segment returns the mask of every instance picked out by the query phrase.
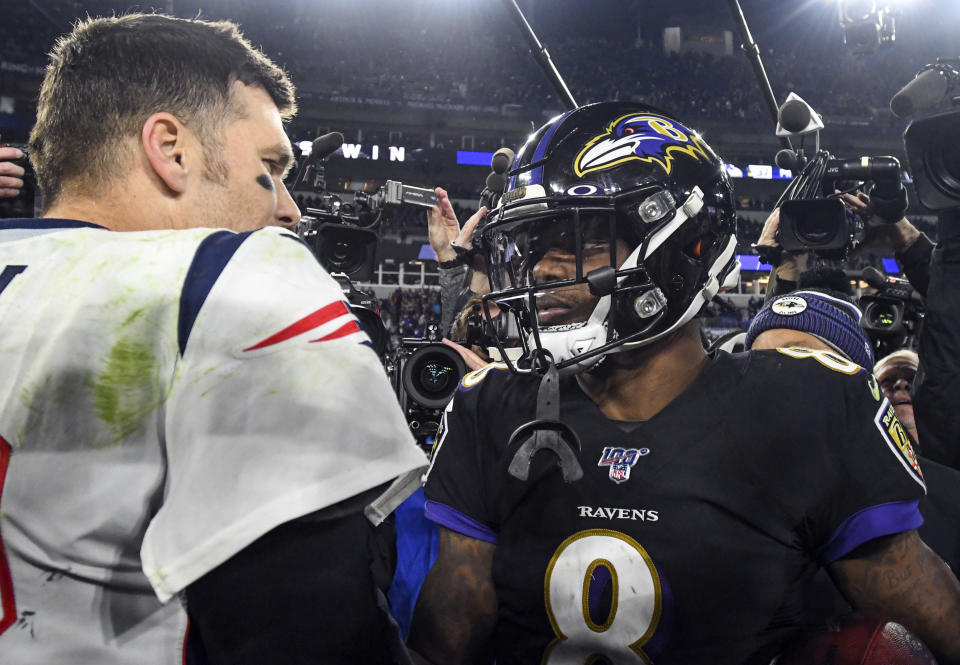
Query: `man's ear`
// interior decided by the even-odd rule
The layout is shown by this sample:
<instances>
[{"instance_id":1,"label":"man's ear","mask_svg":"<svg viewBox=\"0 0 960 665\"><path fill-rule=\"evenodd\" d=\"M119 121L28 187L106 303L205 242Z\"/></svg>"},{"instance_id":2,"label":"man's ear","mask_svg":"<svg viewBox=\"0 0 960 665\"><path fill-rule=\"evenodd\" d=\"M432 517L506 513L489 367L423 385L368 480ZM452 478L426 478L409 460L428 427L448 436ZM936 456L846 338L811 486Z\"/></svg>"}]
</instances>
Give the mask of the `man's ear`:
<instances>
[{"instance_id":1,"label":"man's ear","mask_svg":"<svg viewBox=\"0 0 960 665\"><path fill-rule=\"evenodd\" d=\"M155 174L175 193L179 194L185 191L191 164L188 158L188 131L184 125L171 114L166 112L159 112L150 116L144 123L141 134L141 146Z\"/></svg>"}]
</instances>

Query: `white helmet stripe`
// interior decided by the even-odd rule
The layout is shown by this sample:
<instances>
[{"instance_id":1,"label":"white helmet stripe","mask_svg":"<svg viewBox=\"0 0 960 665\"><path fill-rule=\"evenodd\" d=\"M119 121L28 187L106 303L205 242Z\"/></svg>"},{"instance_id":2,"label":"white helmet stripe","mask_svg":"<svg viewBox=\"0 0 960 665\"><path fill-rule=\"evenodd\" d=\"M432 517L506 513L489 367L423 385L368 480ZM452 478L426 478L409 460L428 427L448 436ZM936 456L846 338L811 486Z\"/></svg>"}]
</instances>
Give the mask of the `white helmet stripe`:
<instances>
[{"instance_id":1,"label":"white helmet stripe","mask_svg":"<svg viewBox=\"0 0 960 665\"><path fill-rule=\"evenodd\" d=\"M731 235L726 246L708 270L708 278L706 283L699 293L693 298L691 303L675 323L663 331L649 338L636 342L627 342L613 351L632 349L647 345L671 333L694 318L704 304L710 300L718 291L720 286L717 277L722 270L734 255L736 247L736 237Z\"/></svg>"},{"instance_id":2,"label":"white helmet stripe","mask_svg":"<svg viewBox=\"0 0 960 665\"><path fill-rule=\"evenodd\" d=\"M703 206L703 192L699 187L695 186L686 201L678 208L672 220L662 228L651 234L644 260L648 258L655 251L685 222L698 214Z\"/></svg>"}]
</instances>

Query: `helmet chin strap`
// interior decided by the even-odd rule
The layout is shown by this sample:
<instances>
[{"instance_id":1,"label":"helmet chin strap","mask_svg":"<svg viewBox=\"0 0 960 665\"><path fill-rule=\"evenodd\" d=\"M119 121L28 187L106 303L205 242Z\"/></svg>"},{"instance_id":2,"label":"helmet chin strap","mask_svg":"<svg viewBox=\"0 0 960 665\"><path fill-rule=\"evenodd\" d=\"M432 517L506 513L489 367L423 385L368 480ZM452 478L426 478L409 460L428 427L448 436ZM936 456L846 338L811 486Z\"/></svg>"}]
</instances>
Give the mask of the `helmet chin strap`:
<instances>
[{"instance_id":1,"label":"helmet chin strap","mask_svg":"<svg viewBox=\"0 0 960 665\"><path fill-rule=\"evenodd\" d=\"M607 342L608 338L607 318L612 302L612 297L607 295L600 298L587 321L581 325L567 330L547 331L539 331L540 347L549 352L556 364L571 359ZM588 369L597 363L602 356L595 356L561 369L561 375L573 374ZM534 341L532 332L528 337L531 347Z\"/></svg>"}]
</instances>

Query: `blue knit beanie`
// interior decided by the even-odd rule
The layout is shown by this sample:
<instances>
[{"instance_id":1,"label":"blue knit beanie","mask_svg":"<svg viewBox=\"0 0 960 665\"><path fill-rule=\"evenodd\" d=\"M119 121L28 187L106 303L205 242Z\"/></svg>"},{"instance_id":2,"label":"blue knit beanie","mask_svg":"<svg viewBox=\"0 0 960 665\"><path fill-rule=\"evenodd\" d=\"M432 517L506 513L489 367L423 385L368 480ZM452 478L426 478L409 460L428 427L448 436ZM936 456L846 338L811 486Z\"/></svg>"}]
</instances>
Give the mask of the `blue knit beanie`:
<instances>
[{"instance_id":1,"label":"blue knit beanie","mask_svg":"<svg viewBox=\"0 0 960 665\"><path fill-rule=\"evenodd\" d=\"M750 324L745 341L745 348L749 349L758 335L767 330L776 329L791 329L811 334L822 340L848 359L871 371L874 362L871 344L860 326L862 312L845 296L838 292L807 289L795 291L773 299L760 310Z\"/></svg>"}]
</instances>

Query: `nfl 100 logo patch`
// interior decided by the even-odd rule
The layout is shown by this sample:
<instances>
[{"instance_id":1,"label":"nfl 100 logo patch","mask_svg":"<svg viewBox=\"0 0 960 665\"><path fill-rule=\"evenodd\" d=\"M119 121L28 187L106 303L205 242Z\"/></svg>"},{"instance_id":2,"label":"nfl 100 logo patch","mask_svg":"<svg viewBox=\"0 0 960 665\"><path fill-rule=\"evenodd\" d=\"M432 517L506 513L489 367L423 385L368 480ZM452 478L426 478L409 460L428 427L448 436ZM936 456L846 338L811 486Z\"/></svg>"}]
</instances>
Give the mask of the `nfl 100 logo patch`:
<instances>
[{"instance_id":1,"label":"nfl 100 logo patch","mask_svg":"<svg viewBox=\"0 0 960 665\"><path fill-rule=\"evenodd\" d=\"M629 448L611 447L609 446L604 448L600 459L597 466L609 466L609 478L613 481L618 484L622 483L628 480L630 476L630 470L636 463L639 457L649 454L650 450L647 448Z\"/></svg>"}]
</instances>

